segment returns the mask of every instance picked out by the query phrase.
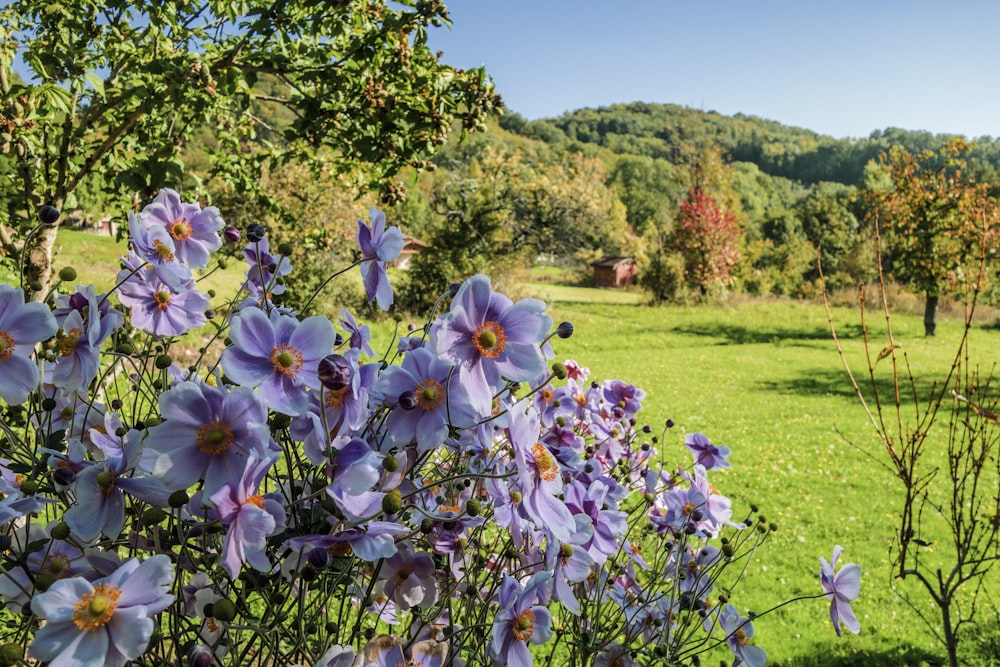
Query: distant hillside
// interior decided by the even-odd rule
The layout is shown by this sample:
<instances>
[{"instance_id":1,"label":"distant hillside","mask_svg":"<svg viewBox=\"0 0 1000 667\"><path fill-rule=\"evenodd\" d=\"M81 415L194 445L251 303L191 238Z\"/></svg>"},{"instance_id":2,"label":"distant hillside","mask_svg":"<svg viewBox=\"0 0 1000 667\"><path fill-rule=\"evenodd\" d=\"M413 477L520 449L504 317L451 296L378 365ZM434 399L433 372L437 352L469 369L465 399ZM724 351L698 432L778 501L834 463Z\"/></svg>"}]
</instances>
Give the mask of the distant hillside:
<instances>
[{"instance_id":1,"label":"distant hillside","mask_svg":"<svg viewBox=\"0 0 1000 667\"><path fill-rule=\"evenodd\" d=\"M901 145L911 152L937 149L956 135L936 134L892 128L874 132L866 139L837 139L811 131L743 114L730 116L667 104L631 103L569 112L556 118L528 121L514 112L501 117L501 125L509 131L555 144L599 145L617 154L641 155L676 162L683 145L709 142L722 147L731 161L754 163L765 173L790 179L807 185L825 181L856 185L860 182L865 165L895 144ZM977 139L970 163L980 181L1000 183L1000 139L985 137Z\"/></svg>"}]
</instances>

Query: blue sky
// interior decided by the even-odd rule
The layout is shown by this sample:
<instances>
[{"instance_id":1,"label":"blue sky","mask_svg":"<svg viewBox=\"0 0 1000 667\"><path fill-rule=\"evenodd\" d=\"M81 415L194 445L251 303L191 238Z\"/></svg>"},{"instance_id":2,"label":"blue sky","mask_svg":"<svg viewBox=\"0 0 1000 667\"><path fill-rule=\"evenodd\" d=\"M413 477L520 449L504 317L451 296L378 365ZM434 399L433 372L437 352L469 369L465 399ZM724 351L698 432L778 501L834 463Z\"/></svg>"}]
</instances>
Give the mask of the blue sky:
<instances>
[{"instance_id":1,"label":"blue sky","mask_svg":"<svg viewBox=\"0 0 1000 667\"><path fill-rule=\"evenodd\" d=\"M444 62L460 67L486 66L509 108L531 119L556 116L568 110L633 101L673 103L728 115L741 112L839 137L866 137L874 130L889 127L962 134L968 137L1000 136L1000 2L965 0L937 1L839 0L445 0L454 26L430 31L429 46L444 51Z\"/></svg>"}]
</instances>

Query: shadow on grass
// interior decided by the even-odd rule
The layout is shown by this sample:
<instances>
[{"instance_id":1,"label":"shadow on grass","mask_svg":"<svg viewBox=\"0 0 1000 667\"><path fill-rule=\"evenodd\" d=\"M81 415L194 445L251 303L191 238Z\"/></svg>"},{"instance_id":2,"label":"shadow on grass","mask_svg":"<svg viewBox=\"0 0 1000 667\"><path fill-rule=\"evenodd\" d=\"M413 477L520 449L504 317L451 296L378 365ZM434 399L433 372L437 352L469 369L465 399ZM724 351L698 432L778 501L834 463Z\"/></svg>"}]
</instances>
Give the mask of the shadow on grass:
<instances>
[{"instance_id":1,"label":"shadow on grass","mask_svg":"<svg viewBox=\"0 0 1000 667\"><path fill-rule=\"evenodd\" d=\"M797 377L780 380L762 380L758 386L777 393L802 395L855 397L856 393L848 377L843 368L818 369L810 368ZM936 376L915 378L913 384L901 377L899 386L901 401L905 404L912 403L914 390L922 405L934 391L935 396L941 392L947 377L945 373ZM885 404L891 403L895 394L895 387L890 377L876 379L876 388L880 397ZM867 373L854 376L866 399L871 400L873 393L871 379Z\"/></svg>"},{"instance_id":2,"label":"shadow on grass","mask_svg":"<svg viewBox=\"0 0 1000 667\"><path fill-rule=\"evenodd\" d=\"M741 345L782 343L792 341L833 341L829 328L820 326L809 328L784 328L762 329L760 325L750 326L712 323L679 326L672 329L675 333L725 339L721 344ZM857 338L861 336L861 325L838 326L838 336L843 339Z\"/></svg>"},{"instance_id":3,"label":"shadow on grass","mask_svg":"<svg viewBox=\"0 0 1000 667\"><path fill-rule=\"evenodd\" d=\"M797 656L788 660L771 663L773 667L939 667L947 664L947 660L943 656L914 647L901 648L883 652L861 652L850 654L830 654Z\"/></svg>"}]
</instances>

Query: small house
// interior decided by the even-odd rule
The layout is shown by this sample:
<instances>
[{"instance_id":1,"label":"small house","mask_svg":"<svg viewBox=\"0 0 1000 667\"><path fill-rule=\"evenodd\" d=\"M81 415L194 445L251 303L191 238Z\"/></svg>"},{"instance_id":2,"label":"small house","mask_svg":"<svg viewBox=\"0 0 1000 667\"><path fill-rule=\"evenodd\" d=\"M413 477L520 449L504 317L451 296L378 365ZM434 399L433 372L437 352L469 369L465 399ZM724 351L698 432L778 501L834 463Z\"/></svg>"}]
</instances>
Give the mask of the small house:
<instances>
[{"instance_id":1,"label":"small house","mask_svg":"<svg viewBox=\"0 0 1000 667\"><path fill-rule=\"evenodd\" d=\"M402 270L409 269L412 257L430 246L429 244L406 234L403 234L404 245L399 257L390 264L390 265Z\"/></svg>"},{"instance_id":2,"label":"small house","mask_svg":"<svg viewBox=\"0 0 1000 667\"><path fill-rule=\"evenodd\" d=\"M638 272L636 263L633 257L607 256L591 264L594 269L594 282L597 287L626 287L632 284L635 280Z\"/></svg>"}]
</instances>

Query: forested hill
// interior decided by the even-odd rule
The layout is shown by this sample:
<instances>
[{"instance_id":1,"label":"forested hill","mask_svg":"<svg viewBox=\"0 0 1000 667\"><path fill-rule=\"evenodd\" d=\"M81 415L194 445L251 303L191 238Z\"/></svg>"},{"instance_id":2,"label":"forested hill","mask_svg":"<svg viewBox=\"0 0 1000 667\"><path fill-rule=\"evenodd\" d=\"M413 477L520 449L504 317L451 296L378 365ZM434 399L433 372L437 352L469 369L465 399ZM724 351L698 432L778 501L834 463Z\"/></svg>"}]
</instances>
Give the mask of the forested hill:
<instances>
[{"instance_id":1,"label":"forested hill","mask_svg":"<svg viewBox=\"0 0 1000 667\"><path fill-rule=\"evenodd\" d=\"M617 154L641 155L676 162L683 146L710 143L722 147L731 161L754 163L763 172L808 184L826 181L854 185L859 184L866 164L895 145L901 145L912 153L938 149L956 136L895 128L874 131L868 138L839 139L749 115L726 116L712 111L702 111L671 104L654 104L637 102L571 111L557 118L528 121L516 113L507 113L501 119L501 125L509 131L573 149L588 144L599 145ZM976 144L968 160L980 181L1000 183L1000 138L971 138Z\"/></svg>"}]
</instances>

